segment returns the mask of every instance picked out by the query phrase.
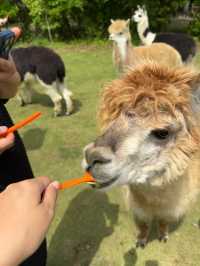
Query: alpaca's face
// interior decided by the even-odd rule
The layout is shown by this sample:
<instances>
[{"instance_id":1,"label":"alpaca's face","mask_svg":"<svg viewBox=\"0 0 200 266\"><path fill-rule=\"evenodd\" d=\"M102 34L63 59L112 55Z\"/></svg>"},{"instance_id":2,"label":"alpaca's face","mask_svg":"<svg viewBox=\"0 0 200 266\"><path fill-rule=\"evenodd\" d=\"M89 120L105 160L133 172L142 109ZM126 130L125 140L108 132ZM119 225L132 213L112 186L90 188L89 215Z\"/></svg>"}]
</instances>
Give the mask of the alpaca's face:
<instances>
[{"instance_id":1,"label":"alpaca's face","mask_svg":"<svg viewBox=\"0 0 200 266\"><path fill-rule=\"evenodd\" d=\"M132 20L137 23L143 22L143 21L147 19L147 14L145 10L141 8L139 8L139 9L135 11L134 15L132 16Z\"/></svg>"},{"instance_id":2,"label":"alpaca's face","mask_svg":"<svg viewBox=\"0 0 200 266\"><path fill-rule=\"evenodd\" d=\"M119 44L123 44L126 43L129 38L129 24L130 20L124 21L126 20L115 20L117 21L111 20L111 24L108 29L109 35L109 39Z\"/></svg>"},{"instance_id":3,"label":"alpaca's face","mask_svg":"<svg viewBox=\"0 0 200 266\"><path fill-rule=\"evenodd\" d=\"M199 149L200 139L199 121L200 113L199 101L200 97L200 74L191 71L187 68L182 68L172 69L153 62L147 62L131 70L119 79L115 80L104 89L100 106L99 117L102 123L104 130L104 134L99 137L95 141L85 148L85 158L83 162L84 168L90 172L102 187L109 187L113 185L128 184L132 184L159 185L166 184L178 178L184 174L189 166L190 160Z\"/></svg>"},{"instance_id":4,"label":"alpaca's face","mask_svg":"<svg viewBox=\"0 0 200 266\"><path fill-rule=\"evenodd\" d=\"M184 119L181 113L177 113L176 119L173 117L164 113L160 113L156 119L152 117L144 118L139 117L134 112L130 111L120 115L107 129L103 135L96 139L96 141L88 145L85 149L85 158L83 162L84 168L90 171L94 177L101 185L101 187L109 187L113 185L150 183L160 176L166 176L169 180L171 177L171 170L174 170L173 174L178 175L186 168L186 160L182 161L181 152L179 157L175 157L180 154L178 153L174 155L172 154L179 142L187 140L187 131Z\"/></svg>"}]
</instances>

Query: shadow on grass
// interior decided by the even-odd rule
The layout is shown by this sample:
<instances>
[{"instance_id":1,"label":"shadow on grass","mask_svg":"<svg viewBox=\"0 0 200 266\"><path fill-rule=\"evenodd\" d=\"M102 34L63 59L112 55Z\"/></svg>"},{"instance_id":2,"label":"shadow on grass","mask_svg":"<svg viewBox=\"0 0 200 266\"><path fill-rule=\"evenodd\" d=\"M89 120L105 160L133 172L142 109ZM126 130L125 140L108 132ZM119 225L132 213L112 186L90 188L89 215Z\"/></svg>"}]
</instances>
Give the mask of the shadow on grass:
<instances>
[{"instance_id":1,"label":"shadow on grass","mask_svg":"<svg viewBox=\"0 0 200 266\"><path fill-rule=\"evenodd\" d=\"M137 249L135 248L131 248L124 256L124 266L132 266L136 265L137 261ZM158 240L157 225L158 224L154 221L152 225L152 226L148 242L147 246L151 241ZM169 234L173 233L178 227L182 224L183 220L180 220L180 221L171 225L170 224L169 230ZM145 262L145 266L159 266L159 262L156 260L148 260ZM162 245L165 243L159 243Z\"/></svg>"},{"instance_id":2,"label":"shadow on grass","mask_svg":"<svg viewBox=\"0 0 200 266\"><path fill-rule=\"evenodd\" d=\"M156 221L153 221L153 222L150 233L148 241L148 244L147 245L151 242L155 240L158 241L158 229ZM169 224L169 237L170 239L170 235L179 228L179 227L183 222L184 219L181 219L177 222L176 222ZM161 242L161 246L162 245L166 243Z\"/></svg>"},{"instance_id":3,"label":"shadow on grass","mask_svg":"<svg viewBox=\"0 0 200 266\"><path fill-rule=\"evenodd\" d=\"M145 266L159 266L159 265L158 261L154 260L149 260L145 262Z\"/></svg>"},{"instance_id":4,"label":"shadow on grass","mask_svg":"<svg viewBox=\"0 0 200 266\"><path fill-rule=\"evenodd\" d=\"M97 251L103 239L113 233L114 227L118 220L119 209L118 205L110 203L108 197L105 193L100 193L90 190L85 190L79 193L71 202L62 219L53 237L49 246L49 261L48 266L56 266L67 265L74 266L89 266ZM109 265L109 262L104 261L103 265Z\"/></svg>"},{"instance_id":5,"label":"shadow on grass","mask_svg":"<svg viewBox=\"0 0 200 266\"><path fill-rule=\"evenodd\" d=\"M23 134L23 140L25 144L27 150L36 150L40 148L43 144L45 136L47 130L45 129L35 128L27 131Z\"/></svg>"},{"instance_id":6,"label":"shadow on grass","mask_svg":"<svg viewBox=\"0 0 200 266\"><path fill-rule=\"evenodd\" d=\"M48 95L40 93L34 90L33 101L33 103L38 103L45 107L52 107L54 106L53 103Z\"/></svg>"},{"instance_id":7,"label":"shadow on grass","mask_svg":"<svg viewBox=\"0 0 200 266\"><path fill-rule=\"evenodd\" d=\"M36 91L34 91L33 100L32 104L36 103L40 104L45 107L52 107L52 109L54 105L49 96L45 94L40 93ZM72 115L80 111L82 104L79 100L75 99L73 99L73 103L74 109L72 113ZM62 102L64 112L63 114L63 116L66 110L66 108L64 100Z\"/></svg>"},{"instance_id":8,"label":"shadow on grass","mask_svg":"<svg viewBox=\"0 0 200 266\"><path fill-rule=\"evenodd\" d=\"M132 266L136 265L137 260L137 256L136 249L132 248L124 255L124 262L125 260L124 266Z\"/></svg>"},{"instance_id":9,"label":"shadow on grass","mask_svg":"<svg viewBox=\"0 0 200 266\"><path fill-rule=\"evenodd\" d=\"M200 219L199 219L197 224L199 229L200 229Z\"/></svg>"},{"instance_id":10,"label":"shadow on grass","mask_svg":"<svg viewBox=\"0 0 200 266\"><path fill-rule=\"evenodd\" d=\"M75 99L73 99L74 109L72 114L79 112L81 108L82 104L79 100Z\"/></svg>"},{"instance_id":11,"label":"shadow on grass","mask_svg":"<svg viewBox=\"0 0 200 266\"><path fill-rule=\"evenodd\" d=\"M150 225L149 223L150 229L149 227L150 233L149 231L148 241L147 245L149 245L149 243L155 241L153 240L158 241L159 241L158 222L159 221L155 219L155 221L154 219ZM180 219L179 221L173 223L169 223L168 230L169 237L170 239L170 234L171 234L178 229L181 224L182 224L183 220L184 219ZM137 218L136 220L134 216L134 218L136 227L137 227L137 222L138 224ZM161 241L161 244L165 244L166 243ZM139 233L139 229L137 229L138 234ZM137 236L135 241L136 243L137 241Z\"/></svg>"}]
</instances>

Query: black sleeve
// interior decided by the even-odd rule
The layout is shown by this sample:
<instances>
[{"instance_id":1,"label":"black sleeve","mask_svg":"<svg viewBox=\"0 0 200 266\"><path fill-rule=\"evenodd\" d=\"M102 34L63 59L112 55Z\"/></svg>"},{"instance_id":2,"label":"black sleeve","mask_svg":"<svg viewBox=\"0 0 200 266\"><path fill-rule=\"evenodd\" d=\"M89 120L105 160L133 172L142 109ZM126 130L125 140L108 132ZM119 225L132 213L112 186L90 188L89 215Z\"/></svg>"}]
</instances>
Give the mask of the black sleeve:
<instances>
[{"instance_id":1,"label":"black sleeve","mask_svg":"<svg viewBox=\"0 0 200 266\"><path fill-rule=\"evenodd\" d=\"M6 104L9 100L10 99L0 99L0 101L2 104Z\"/></svg>"},{"instance_id":2,"label":"black sleeve","mask_svg":"<svg viewBox=\"0 0 200 266\"><path fill-rule=\"evenodd\" d=\"M0 155L0 190L3 190L8 184L26 179L33 178L33 174L23 143L18 133L15 133L15 143L13 147ZM5 126L9 127L13 125L13 123L3 103L0 100L0 126L4 125Z\"/></svg>"}]
</instances>

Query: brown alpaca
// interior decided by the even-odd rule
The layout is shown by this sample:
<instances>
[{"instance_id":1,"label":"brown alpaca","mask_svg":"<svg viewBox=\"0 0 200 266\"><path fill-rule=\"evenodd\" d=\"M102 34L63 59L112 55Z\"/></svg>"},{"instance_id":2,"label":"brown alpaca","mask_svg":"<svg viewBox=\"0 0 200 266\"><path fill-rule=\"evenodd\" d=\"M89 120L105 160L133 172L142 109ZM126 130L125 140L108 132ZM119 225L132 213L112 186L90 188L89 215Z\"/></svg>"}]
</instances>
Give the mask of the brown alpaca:
<instances>
[{"instance_id":1,"label":"brown alpaca","mask_svg":"<svg viewBox=\"0 0 200 266\"><path fill-rule=\"evenodd\" d=\"M155 61L166 65L172 67L174 67L182 65L181 55L172 47L166 44L162 43L155 43L148 46L133 47L131 40L131 35L129 29L129 24L130 20L128 19L127 21L123 20L111 20L111 24L108 29L109 34L109 38L113 41L113 60L116 67L120 73L126 71L128 66L133 66L137 64L141 61L146 59Z\"/></svg>"},{"instance_id":2,"label":"brown alpaca","mask_svg":"<svg viewBox=\"0 0 200 266\"><path fill-rule=\"evenodd\" d=\"M168 224L181 219L196 199L200 189L200 164L199 160L200 152L200 106L199 102L200 92L200 75L189 69L183 67L174 69L154 63L147 63L133 69L121 78L108 85L103 92L99 115L104 134L99 137L85 149L85 167L94 177L102 188L107 188L117 185L128 185L131 194L135 219L140 230L138 237L137 245L145 246L147 242L150 226L153 219L157 219L159 232L159 239L166 241L168 237Z\"/></svg>"}]
</instances>

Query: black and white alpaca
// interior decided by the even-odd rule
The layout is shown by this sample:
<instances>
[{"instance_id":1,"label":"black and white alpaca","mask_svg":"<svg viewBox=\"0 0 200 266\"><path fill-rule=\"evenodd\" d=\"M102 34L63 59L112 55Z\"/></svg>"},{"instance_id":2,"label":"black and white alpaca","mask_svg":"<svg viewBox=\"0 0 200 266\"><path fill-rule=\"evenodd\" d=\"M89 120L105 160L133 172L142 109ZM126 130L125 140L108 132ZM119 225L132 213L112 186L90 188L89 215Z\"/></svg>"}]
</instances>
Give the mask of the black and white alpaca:
<instances>
[{"instance_id":1,"label":"black and white alpaca","mask_svg":"<svg viewBox=\"0 0 200 266\"><path fill-rule=\"evenodd\" d=\"M196 44L192 37L186 34L182 33L167 32L165 33L152 33L149 28L149 23L148 16L145 6L141 7L139 5L137 9L132 17L132 20L137 23L137 29L140 39L144 45L149 45L153 43L154 42L163 42L168 44L174 47L180 54L184 63L189 61L195 56L196 52Z\"/></svg>"},{"instance_id":2,"label":"black and white alpaca","mask_svg":"<svg viewBox=\"0 0 200 266\"><path fill-rule=\"evenodd\" d=\"M55 53L52 49L40 46L32 46L25 48L16 48L11 51L11 55L16 65L16 67L21 77L22 84L19 90L18 97L20 101L21 105L28 104L32 102L32 98L34 86L36 81L40 83L45 90L45 92L51 99L54 104L54 108L55 116L62 115L62 102L64 99L66 106L66 115L69 115L73 109L73 105L71 97L72 93L69 91L64 83L65 75L65 67L63 62L59 55Z\"/></svg>"}]
</instances>

